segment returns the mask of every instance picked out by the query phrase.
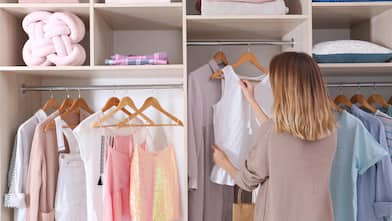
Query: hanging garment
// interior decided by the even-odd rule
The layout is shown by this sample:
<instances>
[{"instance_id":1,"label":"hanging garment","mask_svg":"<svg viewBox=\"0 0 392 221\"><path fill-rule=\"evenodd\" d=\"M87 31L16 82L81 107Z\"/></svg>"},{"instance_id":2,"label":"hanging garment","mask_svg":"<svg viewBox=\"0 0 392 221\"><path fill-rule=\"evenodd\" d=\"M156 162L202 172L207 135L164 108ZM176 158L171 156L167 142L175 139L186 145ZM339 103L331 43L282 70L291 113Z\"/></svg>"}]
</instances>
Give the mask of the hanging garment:
<instances>
[{"instance_id":1,"label":"hanging garment","mask_svg":"<svg viewBox=\"0 0 392 221\"><path fill-rule=\"evenodd\" d=\"M70 153L62 153L59 157L59 169L55 206L55 221L66 221L70 220L77 221L85 221L87 217L86 186L85 181L85 174L83 162L80 156L78 144L71 128L63 128L63 126L67 124L59 117L55 118L56 124L57 138L58 149L63 149L66 145ZM65 135L66 141L63 139Z\"/></svg>"},{"instance_id":2,"label":"hanging garment","mask_svg":"<svg viewBox=\"0 0 392 221\"><path fill-rule=\"evenodd\" d=\"M30 153L32 142L36 126L41 122L47 118L46 113L42 110L38 110L33 116L22 124L18 128L13 149L11 161L8 173L8 192L4 196L4 207L14 208L14 221L25 221L26 219L26 185L26 177L27 177Z\"/></svg>"},{"instance_id":3,"label":"hanging garment","mask_svg":"<svg viewBox=\"0 0 392 221\"><path fill-rule=\"evenodd\" d=\"M369 168L364 174L359 176L358 181L358 221L373 221L384 220L384 217L392 216L392 189L390 188L392 185L392 163L390 157L384 157L374 166ZM381 121L372 115L363 111L355 105L352 106L352 114L362 121L362 122L379 144L383 147L385 151L388 151L387 142L386 140L385 129Z\"/></svg>"},{"instance_id":4,"label":"hanging garment","mask_svg":"<svg viewBox=\"0 0 392 221\"><path fill-rule=\"evenodd\" d=\"M104 188L104 209L103 213L105 221L130 221L131 219L129 195L130 193L130 171L133 146L133 135L129 136L124 136L106 137L107 147L107 157L105 169Z\"/></svg>"},{"instance_id":5,"label":"hanging garment","mask_svg":"<svg viewBox=\"0 0 392 221\"><path fill-rule=\"evenodd\" d=\"M387 143L389 150L390 155L392 155L392 117L387 114L380 112L382 111L378 111L375 113L375 117L381 121L383 123L385 130L386 137Z\"/></svg>"},{"instance_id":6,"label":"hanging garment","mask_svg":"<svg viewBox=\"0 0 392 221\"><path fill-rule=\"evenodd\" d=\"M389 105L387 109L386 114L387 114L392 117L392 105Z\"/></svg>"},{"instance_id":7,"label":"hanging garment","mask_svg":"<svg viewBox=\"0 0 392 221\"><path fill-rule=\"evenodd\" d=\"M104 148L101 148L104 143L105 139L102 139L106 136L125 135L130 135L135 131L134 128L92 128L92 124L105 115L100 111L91 115L83 121L74 129L74 133L79 145L81 157L84 163L86 178L87 209L87 221L103 221L103 186L102 181L103 177L104 155ZM115 115L114 118L108 121L109 124L118 122L119 119L123 119L125 117L120 111L119 115ZM140 127L137 131L141 132ZM112 107L109 112L114 109Z\"/></svg>"},{"instance_id":8,"label":"hanging garment","mask_svg":"<svg viewBox=\"0 0 392 221\"><path fill-rule=\"evenodd\" d=\"M101 149L101 136L103 136L103 130L99 129L95 129L90 126L101 117L103 116L103 112L98 112L91 115L83 121L74 129L74 133L79 145L80 155L84 163L86 179L87 212L87 221L102 221L103 219L102 210L103 212L103 200L102 185L97 185L101 174L100 173L101 161L100 157Z\"/></svg>"},{"instance_id":9,"label":"hanging garment","mask_svg":"<svg viewBox=\"0 0 392 221\"><path fill-rule=\"evenodd\" d=\"M336 146L336 133L317 141L310 142L301 140L286 133L277 132L273 121L267 119L255 133L257 138L249 153L246 161L241 164L240 170L235 178L236 184L243 189L249 191L254 190L257 186L262 185L256 201L255 214L254 220L273 221L281 220L322 221L333 221L333 211L329 188L329 179Z\"/></svg>"},{"instance_id":10,"label":"hanging garment","mask_svg":"<svg viewBox=\"0 0 392 221\"><path fill-rule=\"evenodd\" d=\"M234 190L232 186L218 185L210 181L209 177L213 164L211 149L211 145L214 144L213 115L213 111L212 107L219 99L221 95L221 82L216 80L210 80L210 75L220 68L213 59L207 64L202 66L196 70L189 74L188 81L188 177L188 185L189 189L188 196L188 221L232 221L232 205L234 201Z\"/></svg>"},{"instance_id":11,"label":"hanging garment","mask_svg":"<svg viewBox=\"0 0 392 221\"><path fill-rule=\"evenodd\" d=\"M364 174L369 168L373 166L384 157L388 156L388 154L383 147L379 144L377 142L364 126L360 120L350 114L346 111L336 113L336 119L339 126L337 132L337 147L332 166L332 170L330 180L330 187L334 211L335 221L357 221L357 183L358 175Z\"/></svg>"},{"instance_id":12,"label":"hanging garment","mask_svg":"<svg viewBox=\"0 0 392 221\"><path fill-rule=\"evenodd\" d=\"M257 119L243 93L239 84L240 78L234 71L232 66L228 65L223 69L224 77L223 95L218 103L214 105L214 131L216 144L221 147L235 167L239 168L246 158L250 147L255 137L254 131L258 126ZM233 186L235 183L232 177L224 170L215 165L211 173L211 181L218 184ZM268 80L262 81L264 84L255 84L255 95L257 100L271 101L266 103L261 104L259 103L263 110L272 110L272 92L264 93L259 92L268 81Z\"/></svg>"},{"instance_id":13,"label":"hanging garment","mask_svg":"<svg viewBox=\"0 0 392 221\"><path fill-rule=\"evenodd\" d=\"M31 149L28 172L27 179L26 193L27 199L27 221L54 221L55 214L54 207L54 203L57 183L58 169L58 152L56 140L56 135L54 130L45 131L45 127L56 117L59 115L58 110L47 117L45 120L38 124L35 131Z\"/></svg>"},{"instance_id":14,"label":"hanging garment","mask_svg":"<svg viewBox=\"0 0 392 221\"><path fill-rule=\"evenodd\" d=\"M180 201L178 175L175 154L173 146L170 146L157 152L151 152L139 146L134 149L133 159L131 165L130 204L131 208L132 220L137 221L169 221L178 220L180 217Z\"/></svg>"},{"instance_id":15,"label":"hanging garment","mask_svg":"<svg viewBox=\"0 0 392 221\"><path fill-rule=\"evenodd\" d=\"M27 221L54 221L55 217L55 197L58 178L59 158L59 152L57 142L57 138L55 129L51 129L49 130L45 129L47 125L51 123L59 114L58 110L50 115L47 119L40 123L35 130L30 157L29 169L27 178L28 182L27 188L28 198ZM64 120L67 125L77 125L84 117L79 113L69 114Z\"/></svg>"}]
</instances>

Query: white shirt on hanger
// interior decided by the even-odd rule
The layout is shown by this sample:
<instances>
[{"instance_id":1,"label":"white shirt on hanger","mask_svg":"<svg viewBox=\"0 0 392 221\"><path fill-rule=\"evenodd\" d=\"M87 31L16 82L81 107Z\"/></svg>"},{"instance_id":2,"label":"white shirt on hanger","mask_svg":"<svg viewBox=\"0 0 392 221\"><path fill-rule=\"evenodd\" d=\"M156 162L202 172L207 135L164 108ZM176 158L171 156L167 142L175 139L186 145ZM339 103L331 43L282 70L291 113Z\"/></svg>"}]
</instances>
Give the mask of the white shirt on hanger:
<instances>
[{"instance_id":1,"label":"white shirt on hanger","mask_svg":"<svg viewBox=\"0 0 392 221\"><path fill-rule=\"evenodd\" d=\"M251 109L250 105L243 94L239 83L240 78L234 71L230 64L223 69L224 77L223 87L224 87L222 96L219 102L214 105L214 129L215 143L222 148L237 169L247 157L249 149L253 143L255 130L259 125L255 114ZM255 85L255 96L257 101L267 116L271 116L273 99L272 92L268 77L264 77L261 81ZM210 178L212 182L219 184L234 186L235 184L234 180L229 175L227 172L215 165L212 170Z\"/></svg>"},{"instance_id":2,"label":"white shirt on hanger","mask_svg":"<svg viewBox=\"0 0 392 221\"><path fill-rule=\"evenodd\" d=\"M40 109L29 119L26 121L18 128L13 150L12 157L8 174L8 186L9 188L8 193L5 194L4 199L4 207L14 208L14 221L26 221L26 204L25 200L26 182L27 174L29 163L31 147L34 134L36 126L41 122L47 118L46 112Z\"/></svg>"}]
</instances>

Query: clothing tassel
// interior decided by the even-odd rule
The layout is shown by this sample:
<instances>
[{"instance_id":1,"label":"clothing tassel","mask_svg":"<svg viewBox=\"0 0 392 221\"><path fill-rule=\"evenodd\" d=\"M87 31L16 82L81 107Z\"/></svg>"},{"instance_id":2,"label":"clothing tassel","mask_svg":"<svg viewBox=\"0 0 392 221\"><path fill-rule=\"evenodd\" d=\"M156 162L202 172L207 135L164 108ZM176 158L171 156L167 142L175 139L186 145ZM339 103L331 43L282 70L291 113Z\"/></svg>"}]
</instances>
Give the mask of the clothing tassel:
<instances>
[{"instance_id":1,"label":"clothing tassel","mask_svg":"<svg viewBox=\"0 0 392 221\"><path fill-rule=\"evenodd\" d=\"M105 144L105 137L103 136L101 136L101 146L100 150L101 148L100 155L100 174L99 179L97 184L98 186L102 186L103 185L102 176L102 175L104 171L104 160Z\"/></svg>"},{"instance_id":2,"label":"clothing tassel","mask_svg":"<svg viewBox=\"0 0 392 221\"><path fill-rule=\"evenodd\" d=\"M102 178L101 174L98 181L98 185L101 186L103 185Z\"/></svg>"}]
</instances>

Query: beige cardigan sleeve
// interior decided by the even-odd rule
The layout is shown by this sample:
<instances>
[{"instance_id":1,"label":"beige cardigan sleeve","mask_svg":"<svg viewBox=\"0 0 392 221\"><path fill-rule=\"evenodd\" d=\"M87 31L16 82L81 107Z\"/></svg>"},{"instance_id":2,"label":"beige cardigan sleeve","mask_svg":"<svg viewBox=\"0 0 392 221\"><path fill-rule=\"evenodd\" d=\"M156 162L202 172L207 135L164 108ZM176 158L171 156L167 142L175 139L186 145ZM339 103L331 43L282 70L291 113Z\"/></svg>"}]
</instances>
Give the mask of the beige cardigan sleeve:
<instances>
[{"instance_id":1,"label":"beige cardigan sleeve","mask_svg":"<svg viewBox=\"0 0 392 221\"><path fill-rule=\"evenodd\" d=\"M253 145L250 150L247 158L241 167L235 178L236 184L242 189L247 191L251 191L255 189L267 179L269 175L269 162L270 158L269 153L269 142L270 136L274 126L272 121L268 120L257 130L256 139Z\"/></svg>"}]
</instances>

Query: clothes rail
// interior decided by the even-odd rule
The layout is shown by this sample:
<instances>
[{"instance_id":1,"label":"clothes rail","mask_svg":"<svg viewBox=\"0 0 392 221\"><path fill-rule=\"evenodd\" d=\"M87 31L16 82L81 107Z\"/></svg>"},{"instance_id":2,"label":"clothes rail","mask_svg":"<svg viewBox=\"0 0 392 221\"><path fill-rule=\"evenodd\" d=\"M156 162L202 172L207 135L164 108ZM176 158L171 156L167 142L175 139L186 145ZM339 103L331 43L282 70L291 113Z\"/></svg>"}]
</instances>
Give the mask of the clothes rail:
<instances>
[{"instance_id":1,"label":"clothes rail","mask_svg":"<svg viewBox=\"0 0 392 221\"><path fill-rule=\"evenodd\" d=\"M22 93L34 91L52 91L50 92L57 91L83 91L116 90L130 90L157 89L182 89L184 84L180 83L171 83L169 84L146 84L124 85L99 85L77 86L30 86L22 85L21 89Z\"/></svg>"},{"instance_id":2,"label":"clothes rail","mask_svg":"<svg viewBox=\"0 0 392 221\"><path fill-rule=\"evenodd\" d=\"M187 46L245 46L264 45L276 45L280 46L285 45L289 45L294 48L295 43L294 39L290 39L292 40L283 41L275 40L270 40L250 41L189 41L187 42Z\"/></svg>"},{"instance_id":3,"label":"clothes rail","mask_svg":"<svg viewBox=\"0 0 392 221\"><path fill-rule=\"evenodd\" d=\"M375 83L369 82L359 82L357 83L328 83L327 86L330 87L392 87L392 82L373 82Z\"/></svg>"}]
</instances>

